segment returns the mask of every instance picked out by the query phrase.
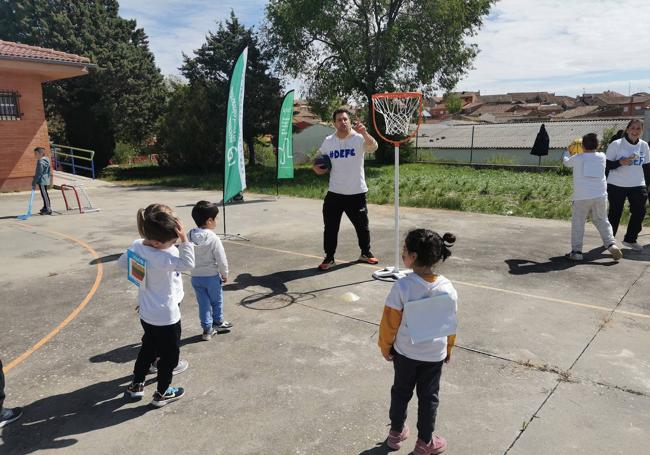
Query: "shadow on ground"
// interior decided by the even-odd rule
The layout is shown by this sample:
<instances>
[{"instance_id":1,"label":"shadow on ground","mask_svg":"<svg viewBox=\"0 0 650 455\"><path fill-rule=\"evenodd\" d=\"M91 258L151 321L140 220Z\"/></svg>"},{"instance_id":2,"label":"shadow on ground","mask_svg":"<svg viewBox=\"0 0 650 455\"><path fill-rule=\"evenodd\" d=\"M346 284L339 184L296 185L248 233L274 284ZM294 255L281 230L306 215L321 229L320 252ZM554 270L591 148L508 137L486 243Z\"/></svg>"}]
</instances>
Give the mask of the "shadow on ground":
<instances>
[{"instance_id":1,"label":"shadow on ground","mask_svg":"<svg viewBox=\"0 0 650 455\"><path fill-rule=\"evenodd\" d=\"M359 455L386 455L394 452L394 450L392 450L384 443L386 442L377 443L375 447L365 450L364 451L359 453Z\"/></svg>"},{"instance_id":2,"label":"shadow on ground","mask_svg":"<svg viewBox=\"0 0 650 455\"><path fill-rule=\"evenodd\" d=\"M61 449L72 446L78 442L73 436L98 430L120 424L140 416L153 409L147 401L142 401L142 405L125 409L119 409L129 402L122 395L130 380L130 375L109 381L101 382L67 393L47 397L23 407L24 413L21 419L3 429L2 438L4 445L0 451L4 454L27 454L46 449Z\"/></svg>"},{"instance_id":3,"label":"shadow on ground","mask_svg":"<svg viewBox=\"0 0 650 455\"><path fill-rule=\"evenodd\" d=\"M250 287L259 286L267 288L269 292L252 292L247 296L241 299L239 304L247 308L257 310L275 310L287 307L297 302L315 299L315 294L322 291L345 287L374 280L371 279L301 292L289 292L286 283L296 280L324 274L349 267L356 264L355 262L348 262L333 266L327 273L314 267L304 269L280 271L265 275L256 276L246 273L238 275L232 283L223 286L223 290L246 290Z\"/></svg>"},{"instance_id":4,"label":"shadow on ground","mask_svg":"<svg viewBox=\"0 0 650 455\"><path fill-rule=\"evenodd\" d=\"M120 258L119 257L123 254L121 251L120 253L112 254L101 257L93 260L88 263L91 265L95 265L101 263L106 263L116 261Z\"/></svg>"},{"instance_id":5,"label":"shadow on ground","mask_svg":"<svg viewBox=\"0 0 650 455\"><path fill-rule=\"evenodd\" d=\"M513 275L523 275L531 273L545 273L565 270L573 267L589 265L604 266L612 266L617 264L617 261L612 260L611 256L604 254L605 248L601 246L583 254L585 260L579 261L573 261L564 256L551 257L547 262L540 262L524 259L508 259L504 261L509 267L509 273Z\"/></svg>"}]
</instances>

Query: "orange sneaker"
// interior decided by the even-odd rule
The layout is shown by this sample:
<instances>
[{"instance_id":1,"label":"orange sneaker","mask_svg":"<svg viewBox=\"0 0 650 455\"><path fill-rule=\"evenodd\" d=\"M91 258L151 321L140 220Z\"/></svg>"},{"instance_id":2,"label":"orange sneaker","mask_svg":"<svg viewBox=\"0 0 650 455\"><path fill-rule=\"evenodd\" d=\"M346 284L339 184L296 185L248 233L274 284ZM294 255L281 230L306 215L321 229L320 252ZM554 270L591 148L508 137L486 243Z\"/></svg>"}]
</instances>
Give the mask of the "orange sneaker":
<instances>
[{"instance_id":1,"label":"orange sneaker","mask_svg":"<svg viewBox=\"0 0 650 455\"><path fill-rule=\"evenodd\" d=\"M358 261L360 262L364 262L370 264L378 264L378 259L370 252L366 252L368 253L362 253L359 258Z\"/></svg>"},{"instance_id":2,"label":"orange sneaker","mask_svg":"<svg viewBox=\"0 0 650 455\"><path fill-rule=\"evenodd\" d=\"M323 261L318 267L319 270L324 270L322 271L328 270L333 266L335 265L335 261L333 256L326 256Z\"/></svg>"}]
</instances>

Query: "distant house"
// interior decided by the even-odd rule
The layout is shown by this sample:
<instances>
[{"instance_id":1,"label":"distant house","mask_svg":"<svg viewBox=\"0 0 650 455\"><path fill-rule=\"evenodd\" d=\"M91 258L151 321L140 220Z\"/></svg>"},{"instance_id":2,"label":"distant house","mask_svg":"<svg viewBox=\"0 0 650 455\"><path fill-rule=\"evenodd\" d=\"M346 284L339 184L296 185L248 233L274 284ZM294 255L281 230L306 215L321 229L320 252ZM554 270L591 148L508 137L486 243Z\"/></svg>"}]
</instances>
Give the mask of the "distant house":
<instances>
[{"instance_id":1,"label":"distant house","mask_svg":"<svg viewBox=\"0 0 650 455\"><path fill-rule=\"evenodd\" d=\"M319 116L311 111L311 109L307 100L299 99L294 101L293 123L294 131L303 129L321 122L321 120Z\"/></svg>"},{"instance_id":2,"label":"distant house","mask_svg":"<svg viewBox=\"0 0 650 455\"><path fill-rule=\"evenodd\" d=\"M425 107L423 111L424 123L437 123L451 118L451 114L448 112L446 104L443 97L434 96L425 101ZM480 92L461 91L451 93L461 99L462 105L462 112L464 113L467 106L473 105L480 96ZM428 115L424 114L425 111Z\"/></svg>"},{"instance_id":3,"label":"distant house","mask_svg":"<svg viewBox=\"0 0 650 455\"><path fill-rule=\"evenodd\" d=\"M8 191L25 190L30 188L35 164L33 149L38 146L44 147L49 155L49 139L43 104L41 83L86 75L89 67L93 66L88 58L49 49L0 40L0 191Z\"/></svg>"},{"instance_id":4,"label":"distant house","mask_svg":"<svg viewBox=\"0 0 650 455\"><path fill-rule=\"evenodd\" d=\"M582 117L589 117L595 115L598 110L599 112L600 106L594 105L596 106L581 106L573 108L557 114L552 118L557 119L574 119Z\"/></svg>"},{"instance_id":5,"label":"distant house","mask_svg":"<svg viewBox=\"0 0 650 455\"><path fill-rule=\"evenodd\" d=\"M336 131L332 126L321 123L317 123L293 134L293 146L294 162L297 164L302 164L307 162L321 145L326 136L332 134Z\"/></svg>"}]
</instances>

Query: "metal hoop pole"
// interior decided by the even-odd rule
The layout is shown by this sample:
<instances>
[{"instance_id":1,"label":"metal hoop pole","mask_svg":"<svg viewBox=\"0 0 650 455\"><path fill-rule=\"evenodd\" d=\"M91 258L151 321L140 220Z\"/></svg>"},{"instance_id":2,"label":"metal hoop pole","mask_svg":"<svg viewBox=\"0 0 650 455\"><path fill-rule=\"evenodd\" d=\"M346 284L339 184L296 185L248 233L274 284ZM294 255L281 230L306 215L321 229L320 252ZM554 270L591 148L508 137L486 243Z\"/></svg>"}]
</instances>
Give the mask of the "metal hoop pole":
<instances>
[{"instance_id":1,"label":"metal hoop pole","mask_svg":"<svg viewBox=\"0 0 650 455\"><path fill-rule=\"evenodd\" d=\"M399 224L399 149L399 145L395 145L394 172L394 200L395 222L395 253L394 272L399 274L399 268L400 264L399 260L400 256L400 252L399 243L400 239Z\"/></svg>"}]
</instances>

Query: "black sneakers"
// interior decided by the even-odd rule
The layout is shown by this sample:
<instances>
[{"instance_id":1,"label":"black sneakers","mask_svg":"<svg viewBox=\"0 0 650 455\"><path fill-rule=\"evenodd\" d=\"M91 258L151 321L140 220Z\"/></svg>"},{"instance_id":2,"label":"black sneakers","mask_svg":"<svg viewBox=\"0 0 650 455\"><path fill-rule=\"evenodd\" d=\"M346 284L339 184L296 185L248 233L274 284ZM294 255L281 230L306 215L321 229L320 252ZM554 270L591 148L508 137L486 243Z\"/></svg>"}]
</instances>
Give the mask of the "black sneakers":
<instances>
[{"instance_id":1,"label":"black sneakers","mask_svg":"<svg viewBox=\"0 0 650 455\"><path fill-rule=\"evenodd\" d=\"M183 397L185 393L183 388L178 387L178 388L170 386L162 395L157 391L154 393L152 402L150 403L154 406L158 408L162 407L171 402L178 400Z\"/></svg>"},{"instance_id":2,"label":"black sneakers","mask_svg":"<svg viewBox=\"0 0 650 455\"><path fill-rule=\"evenodd\" d=\"M21 407L14 408L0 408L0 429L7 425L19 419L23 415L23 411Z\"/></svg>"},{"instance_id":3,"label":"black sneakers","mask_svg":"<svg viewBox=\"0 0 650 455\"><path fill-rule=\"evenodd\" d=\"M219 323L214 323L212 327L218 333L222 333L229 332L233 326L233 324L225 320Z\"/></svg>"},{"instance_id":4,"label":"black sneakers","mask_svg":"<svg viewBox=\"0 0 650 455\"><path fill-rule=\"evenodd\" d=\"M127 388L125 392L125 397L139 400L143 398L144 394L144 383L131 383Z\"/></svg>"}]
</instances>

